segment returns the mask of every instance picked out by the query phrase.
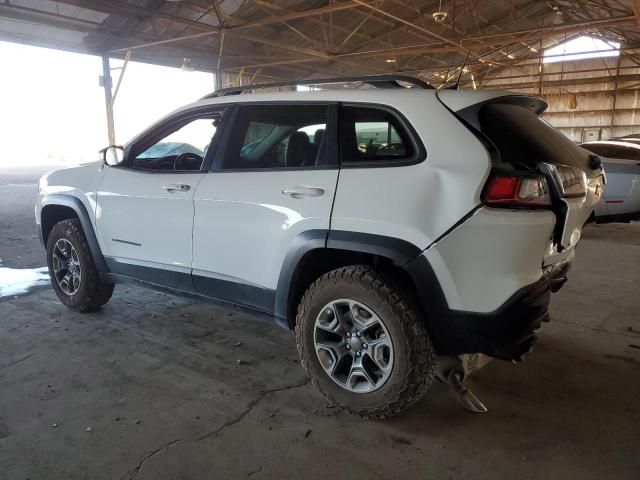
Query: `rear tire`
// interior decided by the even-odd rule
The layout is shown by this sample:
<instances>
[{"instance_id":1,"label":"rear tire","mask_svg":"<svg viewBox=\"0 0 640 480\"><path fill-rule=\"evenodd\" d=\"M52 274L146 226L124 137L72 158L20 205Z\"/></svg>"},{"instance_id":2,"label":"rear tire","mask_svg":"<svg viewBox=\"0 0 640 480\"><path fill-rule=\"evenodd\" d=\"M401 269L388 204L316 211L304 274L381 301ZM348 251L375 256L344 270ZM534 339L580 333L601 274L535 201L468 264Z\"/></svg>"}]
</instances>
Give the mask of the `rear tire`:
<instances>
[{"instance_id":1,"label":"rear tire","mask_svg":"<svg viewBox=\"0 0 640 480\"><path fill-rule=\"evenodd\" d=\"M410 295L404 293L400 287L381 273L368 266L354 265L332 271L317 279L306 292L299 305L296 322L296 338L299 357L312 382L328 401L351 413L373 419L381 419L399 414L420 399L433 380L437 363L436 354L429 336Z\"/></svg>"},{"instance_id":2,"label":"rear tire","mask_svg":"<svg viewBox=\"0 0 640 480\"><path fill-rule=\"evenodd\" d=\"M61 302L70 308L82 312L96 311L110 300L114 289L114 284L102 282L80 223L78 219L68 219L59 222L53 226L47 241L47 262L53 288Z\"/></svg>"}]
</instances>

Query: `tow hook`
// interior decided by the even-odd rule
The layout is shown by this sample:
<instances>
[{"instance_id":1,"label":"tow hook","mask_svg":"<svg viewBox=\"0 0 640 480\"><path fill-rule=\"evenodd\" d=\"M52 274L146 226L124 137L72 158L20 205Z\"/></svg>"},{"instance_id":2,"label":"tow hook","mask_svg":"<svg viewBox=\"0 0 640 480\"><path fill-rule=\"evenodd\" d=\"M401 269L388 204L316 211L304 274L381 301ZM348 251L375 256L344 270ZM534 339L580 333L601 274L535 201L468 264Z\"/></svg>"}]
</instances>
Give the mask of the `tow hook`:
<instances>
[{"instance_id":1,"label":"tow hook","mask_svg":"<svg viewBox=\"0 0 640 480\"><path fill-rule=\"evenodd\" d=\"M549 280L551 292L555 293L560 290L567 280L567 277L557 277L559 278L554 278Z\"/></svg>"}]
</instances>

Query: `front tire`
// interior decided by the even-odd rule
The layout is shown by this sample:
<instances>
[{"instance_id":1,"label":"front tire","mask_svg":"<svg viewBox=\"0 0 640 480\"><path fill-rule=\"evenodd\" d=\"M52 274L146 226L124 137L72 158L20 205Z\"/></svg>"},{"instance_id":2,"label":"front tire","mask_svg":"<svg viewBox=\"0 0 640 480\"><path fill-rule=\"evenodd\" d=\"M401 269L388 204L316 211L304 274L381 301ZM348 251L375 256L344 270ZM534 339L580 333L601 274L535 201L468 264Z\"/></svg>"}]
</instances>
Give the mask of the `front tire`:
<instances>
[{"instance_id":1,"label":"front tire","mask_svg":"<svg viewBox=\"0 0 640 480\"><path fill-rule=\"evenodd\" d=\"M47 262L53 288L61 302L70 308L82 312L96 311L110 300L114 289L114 284L102 282L80 223L78 219L68 219L59 222L54 225L49 235L47 243Z\"/></svg>"},{"instance_id":2,"label":"front tire","mask_svg":"<svg viewBox=\"0 0 640 480\"><path fill-rule=\"evenodd\" d=\"M397 415L420 399L433 380L437 361L435 350L410 296L391 280L369 266L355 265L334 270L317 279L306 292L299 306L296 321L296 341L301 362L315 387L331 402L350 412L368 418L379 419Z\"/></svg>"}]
</instances>

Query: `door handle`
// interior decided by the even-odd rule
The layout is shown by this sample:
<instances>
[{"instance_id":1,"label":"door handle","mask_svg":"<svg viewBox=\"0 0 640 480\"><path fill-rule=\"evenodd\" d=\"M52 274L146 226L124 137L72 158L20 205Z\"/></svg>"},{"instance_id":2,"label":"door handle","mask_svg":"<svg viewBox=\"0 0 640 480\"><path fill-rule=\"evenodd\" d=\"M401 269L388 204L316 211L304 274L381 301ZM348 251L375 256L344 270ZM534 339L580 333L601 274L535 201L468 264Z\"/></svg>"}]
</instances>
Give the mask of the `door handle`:
<instances>
[{"instance_id":1,"label":"door handle","mask_svg":"<svg viewBox=\"0 0 640 480\"><path fill-rule=\"evenodd\" d=\"M176 183L166 185L162 188L168 192L186 192L190 190L191 186L186 184Z\"/></svg>"},{"instance_id":2,"label":"door handle","mask_svg":"<svg viewBox=\"0 0 640 480\"><path fill-rule=\"evenodd\" d=\"M296 199L301 199L307 197L321 197L324 193L324 189L316 187L298 186L286 188L282 190L282 194L289 196Z\"/></svg>"}]
</instances>

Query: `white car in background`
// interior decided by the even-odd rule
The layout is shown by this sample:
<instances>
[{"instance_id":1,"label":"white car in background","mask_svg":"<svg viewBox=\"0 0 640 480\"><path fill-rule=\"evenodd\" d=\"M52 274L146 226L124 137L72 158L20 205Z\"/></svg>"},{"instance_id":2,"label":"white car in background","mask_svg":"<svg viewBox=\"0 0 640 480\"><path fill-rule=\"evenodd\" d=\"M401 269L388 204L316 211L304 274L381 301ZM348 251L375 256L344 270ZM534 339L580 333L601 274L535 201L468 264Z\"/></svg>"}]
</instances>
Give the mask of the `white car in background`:
<instances>
[{"instance_id":1,"label":"white car in background","mask_svg":"<svg viewBox=\"0 0 640 480\"><path fill-rule=\"evenodd\" d=\"M604 141L583 142L582 147L601 157L607 177L607 183L602 201L598 204L594 212L595 221L599 223L620 222L628 222L634 220L640 220L640 139L637 135Z\"/></svg>"}]
</instances>

